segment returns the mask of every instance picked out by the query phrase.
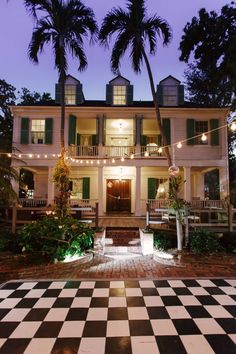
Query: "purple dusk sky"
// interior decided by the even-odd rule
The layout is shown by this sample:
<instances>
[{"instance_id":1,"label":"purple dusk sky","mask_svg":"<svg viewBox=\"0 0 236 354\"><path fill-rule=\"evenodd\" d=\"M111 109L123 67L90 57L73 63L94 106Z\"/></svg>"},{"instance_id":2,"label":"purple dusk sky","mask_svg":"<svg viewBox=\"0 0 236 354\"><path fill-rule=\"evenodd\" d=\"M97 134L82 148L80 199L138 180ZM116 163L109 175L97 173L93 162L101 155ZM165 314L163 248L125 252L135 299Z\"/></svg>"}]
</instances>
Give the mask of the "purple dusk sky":
<instances>
[{"instance_id":1,"label":"purple dusk sky","mask_svg":"<svg viewBox=\"0 0 236 354\"><path fill-rule=\"evenodd\" d=\"M27 56L27 48L30 40L33 27L33 21L26 12L23 5L23 0L0 0L0 43L1 47L0 64L0 78L5 80L17 88L26 87L31 90L41 92L45 91L50 92L54 98L54 85L57 80L58 76L57 72L54 68L54 62L51 53L51 48L47 47L45 51L39 58L39 65L35 65L30 62ZM183 29L186 23L191 20L193 16L197 15L200 8L205 7L208 11L213 10L220 11L223 5L231 3L226 0L147 0L147 5L149 14L157 13L161 17L167 20L171 27L173 32L173 39L170 46L163 48L160 44L156 56L150 60L156 85L162 79L170 74L183 81L184 79L183 75L186 65L179 61L179 45ZM105 84L113 78L109 64L110 50L102 49L97 43L90 48L86 43L86 50L89 64L87 70L81 74L77 70L78 64L74 61L69 60L69 68L68 72L79 79L83 84L84 92L87 99L105 99ZM143 67L141 75L134 74L127 56L122 60L121 70L121 74L125 77L129 79L134 86L134 98L137 100L146 100L151 99L149 84L145 67ZM83 0L86 5L92 7L95 13L99 26L104 15L114 6L119 6L124 7L126 0Z\"/></svg>"}]
</instances>

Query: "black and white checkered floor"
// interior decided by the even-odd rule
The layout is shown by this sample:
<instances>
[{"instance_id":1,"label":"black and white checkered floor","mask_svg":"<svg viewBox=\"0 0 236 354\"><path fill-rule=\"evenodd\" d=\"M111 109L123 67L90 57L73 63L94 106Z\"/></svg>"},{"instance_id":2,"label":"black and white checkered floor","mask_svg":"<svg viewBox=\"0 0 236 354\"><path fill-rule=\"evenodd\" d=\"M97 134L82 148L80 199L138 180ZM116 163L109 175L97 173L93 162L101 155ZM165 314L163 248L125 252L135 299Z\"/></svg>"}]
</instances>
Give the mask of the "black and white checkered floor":
<instances>
[{"instance_id":1,"label":"black and white checkered floor","mask_svg":"<svg viewBox=\"0 0 236 354\"><path fill-rule=\"evenodd\" d=\"M0 290L0 353L9 354L25 353L30 354L45 354L49 353L66 354L82 353L91 354L153 354L162 353L166 354L185 353L198 354L202 353L207 354L215 353L224 354L236 353L236 280L210 279L194 280L92 281L67 281L7 282Z\"/></svg>"}]
</instances>

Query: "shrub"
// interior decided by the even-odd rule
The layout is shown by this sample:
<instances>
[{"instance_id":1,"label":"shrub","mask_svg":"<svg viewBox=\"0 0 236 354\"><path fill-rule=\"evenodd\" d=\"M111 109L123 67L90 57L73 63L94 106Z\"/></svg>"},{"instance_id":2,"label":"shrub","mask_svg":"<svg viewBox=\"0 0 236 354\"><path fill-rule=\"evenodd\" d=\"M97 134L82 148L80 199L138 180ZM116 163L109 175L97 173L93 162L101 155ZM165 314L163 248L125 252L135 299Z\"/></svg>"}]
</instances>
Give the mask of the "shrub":
<instances>
[{"instance_id":1,"label":"shrub","mask_svg":"<svg viewBox=\"0 0 236 354\"><path fill-rule=\"evenodd\" d=\"M220 251L224 250L220 244L219 237L217 234L206 230L194 230L190 235L190 249L193 253L197 254L208 253L212 253Z\"/></svg>"},{"instance_id":2,"label":"shrub","mask_svg":"<svg viewBox=\"0 0 236 354\"><path fill-rule=\"evenodd\" d=\"M76 219L69 217L64 217L60 218L52 216L48 217L48 216L43 219L24 226L18 233L21 246L23 250L29 254L43 256L50 260L63 260L68 256L81 255L92 246L93 242L94 230L86 224L79 223Z\"/></svg>"},{"instance_id":3,"label":"shrub","mask_svg":"<svg viewBox=\"0 0 236 354\"><path fill-rule=\"evenodd\" d=\"M20 252L19 251L19 248L18 239L10 230L9 228L3 225L1 225L0 228L0 251L10 251L16 253Z\"/></svg>"},{"instance_id":4,"label":"shrub","mask_svg":"<svg viewBox=\"0 0 236 354\"><path fill-rule=\"evenodd\" d=\"M171 233L169 233L161 231L157 230L159 231L155 231L154 236L154 247L160 250L162 250L164 251L169 249L173 247L173 242L173 240L175 244L175 240L176 241L173 237ZM175 247L176 245L176 244L174 245Z\"/></svg>"},{"instance_id":5,"label":"shrub","mask_svg":"<svg viewBox=\"0 0 236 354\"><path fill-rule=\"evenodd\" d=\"M224 232L222 237L220 237L220 244L224 247L227 252L236 252L236 233L234 232Z\"/></svg>"}]
</instances>

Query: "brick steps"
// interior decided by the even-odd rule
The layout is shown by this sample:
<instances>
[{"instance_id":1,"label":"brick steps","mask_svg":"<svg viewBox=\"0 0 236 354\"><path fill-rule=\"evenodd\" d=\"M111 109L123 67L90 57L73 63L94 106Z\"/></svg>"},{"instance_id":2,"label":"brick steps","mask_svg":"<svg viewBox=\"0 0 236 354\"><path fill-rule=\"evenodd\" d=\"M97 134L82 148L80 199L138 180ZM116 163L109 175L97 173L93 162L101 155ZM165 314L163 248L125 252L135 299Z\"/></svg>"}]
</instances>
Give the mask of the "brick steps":
<instances>
[{"instance_id":1,"label":"brick steps","mask_svg":"<svg viewBox=\"0 0 236 354\"><path fill-rule=\"evenodd\" d=\"M107 228L106 230L105 247L105 254L116 254L123 255L128 254L126 255L135 254L142 254L141 245L139 234L139 229L137 228Z\"/></svg>"}]
</instances>

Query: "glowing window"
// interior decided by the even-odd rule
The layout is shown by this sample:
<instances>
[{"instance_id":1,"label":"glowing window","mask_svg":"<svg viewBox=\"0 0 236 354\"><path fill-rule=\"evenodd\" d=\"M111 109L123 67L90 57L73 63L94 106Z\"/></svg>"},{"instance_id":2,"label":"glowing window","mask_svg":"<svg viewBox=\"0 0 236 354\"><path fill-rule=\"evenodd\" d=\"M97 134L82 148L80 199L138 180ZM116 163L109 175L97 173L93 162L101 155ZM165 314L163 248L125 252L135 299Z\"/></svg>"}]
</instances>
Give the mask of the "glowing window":
<instances>
[{"instance_id":1,"label":"glowing window","mask_svg":"<svg viewBox=\"0 0 236 354\"><path fill-rule=\"evenodd\" d=\"M113 104L116 105L126 105L126 86L121 86L121 85L119 86L113 86Z\"/></svg>"},{"instance_id":2,"label":"glowing window","mask_svg":"<svg viewBox=\"0 0 236 354\"><path fill-rule=\"evenodd\" d=\"M76 104L76 86L74 85L65 85L65 104L69 105L73 105Z\"/></svg>"},{"instance_id":3,"label":"glowing window","mask_svg":"<svg viewBox=\"0 0 236 354\"><path fill-rule=\"evenodd\" d=\"M41 120L37 119L38 120L34 119L32 120L31 133L31 143L34 144L44 144L45 142L45 119Z\"/></svg>"}]
</instances>

